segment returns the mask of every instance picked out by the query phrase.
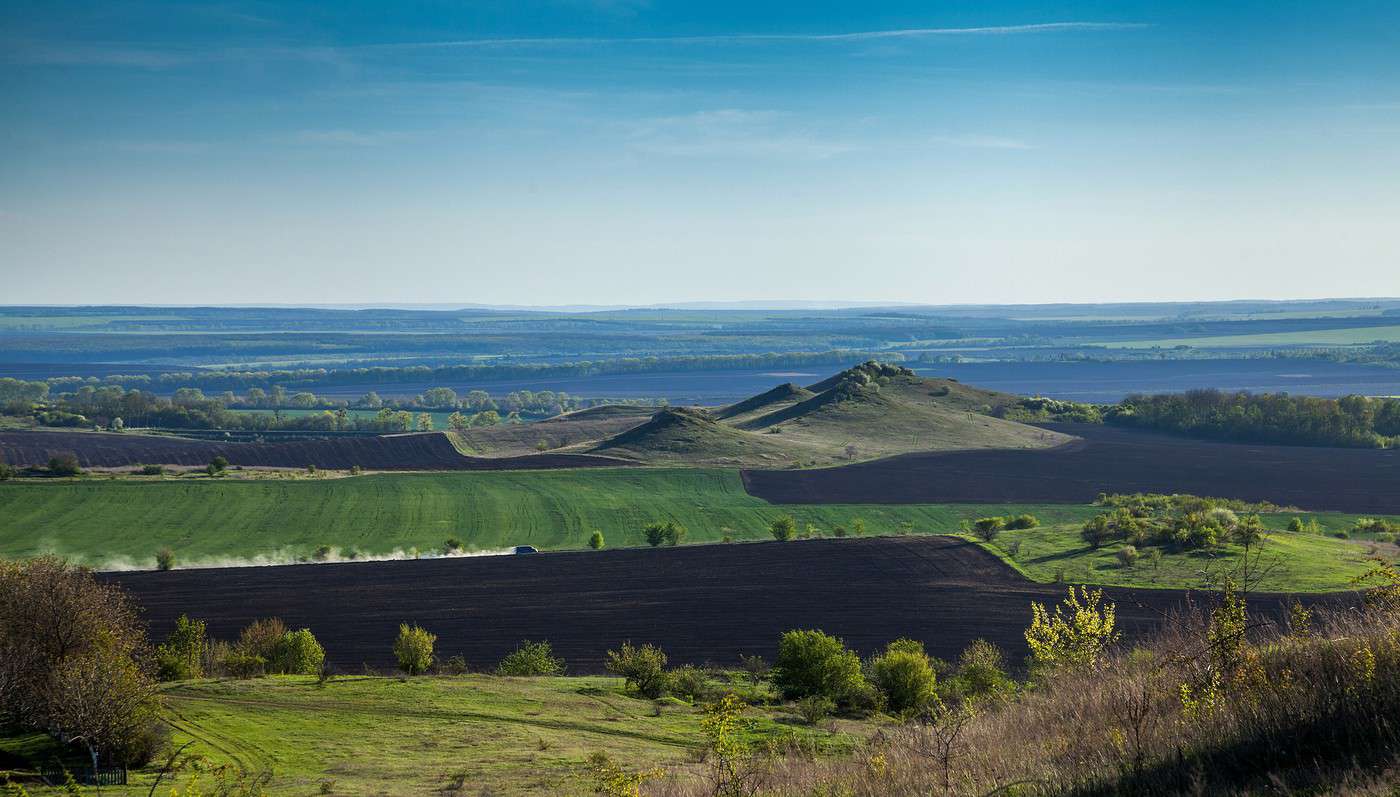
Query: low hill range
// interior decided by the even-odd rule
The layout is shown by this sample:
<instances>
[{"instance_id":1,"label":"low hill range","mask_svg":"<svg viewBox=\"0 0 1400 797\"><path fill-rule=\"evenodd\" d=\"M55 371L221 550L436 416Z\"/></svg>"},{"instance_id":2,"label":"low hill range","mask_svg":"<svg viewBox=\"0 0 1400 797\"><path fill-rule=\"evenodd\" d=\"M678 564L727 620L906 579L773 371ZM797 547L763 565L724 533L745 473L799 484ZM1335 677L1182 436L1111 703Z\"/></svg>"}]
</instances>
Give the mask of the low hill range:
<instances>
[{"instance_id":1,"label":"low hill range","mask_svg":"<svg viewBox=\"0 0 1400 797\"><path fill-rule=\"evenodd\" d=\"M555 452L598 455L646 464L788 467L835 465L911 452L993 448L1029 449L1051 447L1072 440L1068 435L990 416L992 411L1017 401L1017 396L969 387L952 380L921 377L906 367L869 361L806 387L787 383L722 408L668 407L647 415L643 409L598 407L515 429L472 429L464 442L478 452L502 455L537 450L541 439ZM582 441L584 427L597 438Z\"/></svg>"},{"instance_id":2,"label":"low hill range","mask_svg":"<svg viewBox=\"0 0 1400 797\"><path fill-rule=\"evenodd\" d=\"M780 468L832 466L914 452L990 449L1032 449L1053 447L1073 439L1070 435L995 417L997 410L1020 400L1017 396L963 385L954 380L922 377L901 366L869 361L806 387L788 383L727 406L654 408L614 405L597 406L534 423L476 427L460 432L434 432L336 440L254 443L196 441L173 436L39 430L0 433L0 456L14 465L41 466L56 454L74 453L84 467L115 468L141 464L201 465L217 454L233 464L252 467L349 469L354 464L373 470L507 469L623 465L681 465Z\"/></svg>"}]
</instances>

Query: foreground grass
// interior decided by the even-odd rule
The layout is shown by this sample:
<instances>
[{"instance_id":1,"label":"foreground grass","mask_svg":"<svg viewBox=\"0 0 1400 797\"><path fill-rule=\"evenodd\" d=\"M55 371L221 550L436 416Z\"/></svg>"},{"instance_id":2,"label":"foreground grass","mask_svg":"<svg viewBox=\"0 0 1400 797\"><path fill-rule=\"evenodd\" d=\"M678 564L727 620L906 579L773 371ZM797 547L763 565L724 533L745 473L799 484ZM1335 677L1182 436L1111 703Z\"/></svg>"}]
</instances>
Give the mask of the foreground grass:
<instances>
[{"instance_id":1,"label":"foreground grass","mask_svg":"<svg viewBox=\"0 0 1400 797\"><path fill-rule=\"evenodd\" d=\"M587 755L601 751L635 769L662 767L684 771L701 745L701 709L675 700L655 702L624 693L620 679L601 677L519 678L468 675L453 677L339 677L322 686L310 677L274 677L245 681L201 681L174 685L165 692L174 744L194 743L186 752L253 773L272 772L269 795L342 794L416 795L434 793L516 795L593 794L592 784L583 774ZM824 755L846 754L874 728L872 724L841 720L814 727L803 724L782 707L751 708L754 740L793 740ZM0 749L31 756L41 754L42 742L30 737L0 741ZM103 789L106 794L145 794L155 774L144 771L125 789Z\"/></svg>"}]
</instances>

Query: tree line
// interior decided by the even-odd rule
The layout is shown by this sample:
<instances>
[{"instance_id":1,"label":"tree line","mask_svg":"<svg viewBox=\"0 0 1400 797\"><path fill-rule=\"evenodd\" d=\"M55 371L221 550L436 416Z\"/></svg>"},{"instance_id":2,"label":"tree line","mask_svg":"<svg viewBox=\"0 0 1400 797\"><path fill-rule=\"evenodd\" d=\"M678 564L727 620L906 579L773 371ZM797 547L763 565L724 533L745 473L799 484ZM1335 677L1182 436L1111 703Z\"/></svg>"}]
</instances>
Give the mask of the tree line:
<instances>
[{"instance_id":1,"label":"tree line","mask_svg":"<svg viewBox=\"0 0 1400 797\"><path fill-rule=\"evenodd\" d=\"M1400 444L1400 400L1352 395L1337 398L1206 390L1189 390L1181 394L1131 395L1105 416L1113 423L1212 439L1281 444L1385 448Z\"/></svg>"}]
</instances>

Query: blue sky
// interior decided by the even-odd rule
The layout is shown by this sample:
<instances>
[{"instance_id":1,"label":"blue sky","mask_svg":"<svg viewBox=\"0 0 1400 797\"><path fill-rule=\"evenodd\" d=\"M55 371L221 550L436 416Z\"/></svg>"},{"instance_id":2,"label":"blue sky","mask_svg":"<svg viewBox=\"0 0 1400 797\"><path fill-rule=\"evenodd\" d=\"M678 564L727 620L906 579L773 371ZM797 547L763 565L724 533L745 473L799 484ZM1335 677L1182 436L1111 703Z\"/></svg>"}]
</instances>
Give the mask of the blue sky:
<instances>
[{"instance_id":1,"label":"blue sky","mask_svg":"<svg viewBox=\"0 0 1400 797\"><path fill-rule=\"evenodd\" d=\"M8 303L453 302L559 304L771 299L1010 302L1400 295L1400 4L1389 2L1136 2L678 3L665 0L559 0L503 2L294 3L0 2L0 264Z\"/></svg>"}]
</instances>

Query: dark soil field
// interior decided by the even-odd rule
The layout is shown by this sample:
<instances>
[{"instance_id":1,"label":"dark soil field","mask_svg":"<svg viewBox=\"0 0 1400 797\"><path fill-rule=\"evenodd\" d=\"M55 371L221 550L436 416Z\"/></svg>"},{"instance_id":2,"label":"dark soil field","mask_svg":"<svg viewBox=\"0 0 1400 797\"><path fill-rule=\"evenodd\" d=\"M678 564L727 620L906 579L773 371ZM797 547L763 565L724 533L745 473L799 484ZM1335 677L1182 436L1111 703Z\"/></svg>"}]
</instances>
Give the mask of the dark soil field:
<instances>
[{"instance_id":1,"label":"dark soil field","mask_svg":"<svg viewBox=\"0 0 1400 797\"><path fill-rule=\"evenodd\" d=\"M41 466L58 453L74 453L84 467L122 467L143 464L202 466L221 454L234 466L303 468L310 464L323 469L347 469L357 465L368 470L457 470L534 469L628 465L633 463L605 457L569 454L540 454L493 458L462 456L443 433L430 433L253 443L215 442L149 435L86 432L32 431L0 432L0 459L16 466Z\"/></svg>"},{"instance_id":2,"label":"dark soil field","mask_svg":"<svg viewBox=\"0 0 1400 797\"><path fill-rule=\"evenodd\" d=\"M1030 601L1058 602L1064 595L1063 587L1030 583L975 545L952 537L907 537L687 546L672 548L384 562L108 574L102 577L121 582L146 609L154 639L164 638L180 613L207 620L211 635L231 640L247 622L278 615L291 627L311 627L339 671L392 667L391 645L400 622L416 622L438 635L439 656L462 654L473 668L490 668L522 639L549 640L574 673L601 672L606 650L626 641L659 643L675 664L709 662L732 667L741 653L773 656L781 633L792 628L819 628L837 635L864 655L902 635L923 640L933 656L951 660L972 640L983 637L1003 647L1013 665L1026 655L1022 632L1030 620ZM1184 600L1177 591L1110 589L1105 592L1118 603L1118 620L1129 633L1145 630ZM1277 607L1279 599L1255 597L1255 607Z\"/></svg>"},{"instance_id":3,"label":"dark soil field","mask_svg":"<svg viewBox=\"0 0 1400 797\"><path fill-rule=\"evenodd\" d=\"M842 467L799 471L747 470L742 473L747 491L773 503L1091 502L1100 493L1175 492L1273 502L1307 509L1390 514L1400 512L1400 450L1356 449L1205 442L1118 427L1074 424L1049 424L1045 427L1083 438L1055 448L1035 450L985 450L910 454Z\"/></svg>"}]
</instances>

